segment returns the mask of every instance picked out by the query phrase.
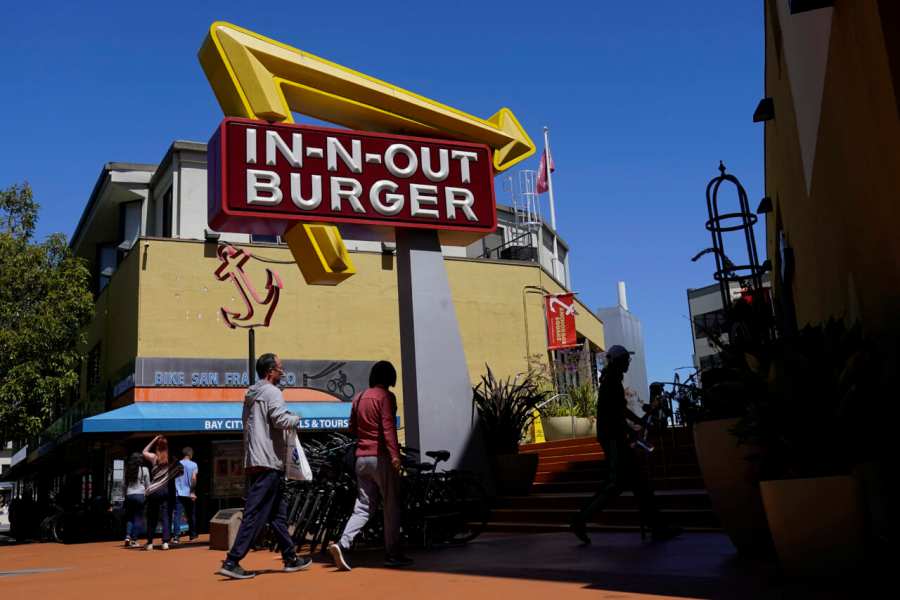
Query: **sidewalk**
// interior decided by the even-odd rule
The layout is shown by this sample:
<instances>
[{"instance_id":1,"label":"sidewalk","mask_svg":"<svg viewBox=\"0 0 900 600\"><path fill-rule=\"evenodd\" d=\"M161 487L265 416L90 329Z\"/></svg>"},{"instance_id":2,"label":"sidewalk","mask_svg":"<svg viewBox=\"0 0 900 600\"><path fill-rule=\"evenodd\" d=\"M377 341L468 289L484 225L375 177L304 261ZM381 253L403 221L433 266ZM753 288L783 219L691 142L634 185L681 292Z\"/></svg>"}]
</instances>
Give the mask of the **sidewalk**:
<instances>
[{"instance_id":1,"label":"sidewalk","mask_svg":"<svg viewBox=\"0 0 900 600\"><path fill-rule=\"evenodd\" d=\"M716 534L692 534L665 544L642 543L635 534L595 534L593 546L582 547L568 534L512 535L484 535L467 547L438 549L413 553L416 563L412 569L390 570L381 567L382 554L374 551L353 555L353 573L336 572L329 562L318 556L310 571L288 574L280 572L280 555L267 552L252 552L243 562L244 568L265 571L252 581L228 581L214 574L224 553L209 550L204 540L167 551L126 549L112 542L76 545L34 544L0 547L0 589L5 600L75 599L163 599L188 593L193 597L221 600L256 598L268 600L286 600L291 598L360 599L475 600L601 598L629 599L646 598L832 598L861 597L839 582L816 582L813 590L806 584L780 582L771 565L751 563L737 559L726 537Z\"/></svg>"}]
</instances>

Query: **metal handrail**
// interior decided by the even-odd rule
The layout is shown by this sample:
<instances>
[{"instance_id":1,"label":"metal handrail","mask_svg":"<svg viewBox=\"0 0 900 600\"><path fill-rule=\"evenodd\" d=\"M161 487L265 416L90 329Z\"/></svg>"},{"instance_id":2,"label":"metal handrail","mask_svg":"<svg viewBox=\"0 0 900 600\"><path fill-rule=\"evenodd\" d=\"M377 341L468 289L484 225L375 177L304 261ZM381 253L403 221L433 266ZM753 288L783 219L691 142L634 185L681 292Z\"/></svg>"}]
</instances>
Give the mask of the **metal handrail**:
<instances>
[{"instance_id":1,"label":"metal handrail","mask_svg":"<svg viewBox=\"0 0 900 600\"><path fill-rule=\"evenodd\" d=\"M534 231L528 231L494 248L490 249L486 249L481 256L481 258L490 258L493 253L506 247L512 247L514 242L526 237L530 237L534 235ZM533 247L530 243L527 247Z\"/></svg>"}]
</instances>

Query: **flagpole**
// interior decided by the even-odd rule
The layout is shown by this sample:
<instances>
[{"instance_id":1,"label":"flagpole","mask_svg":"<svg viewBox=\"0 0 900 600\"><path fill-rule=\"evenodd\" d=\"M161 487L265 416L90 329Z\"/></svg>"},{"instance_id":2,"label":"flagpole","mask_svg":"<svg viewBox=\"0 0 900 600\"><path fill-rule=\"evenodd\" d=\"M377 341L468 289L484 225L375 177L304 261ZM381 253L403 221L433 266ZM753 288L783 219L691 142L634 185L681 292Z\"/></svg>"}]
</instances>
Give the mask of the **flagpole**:
<instances>
[{"instance_id":1,"label":"flagpole","mask_svg":"<svg viewBox=\"0 0 900 600\"><path fill-rule=\"evenodd\" d=\"M555 205L551 168L551 153L549 141L549 127L544 125L544 134L545 150L544 157L545 165L544 165L547 178L551 223L551 227L553 231L553 254L552 273L555 278L560 279L557 274L558 250Z\"/></svg>"}]
</instances>

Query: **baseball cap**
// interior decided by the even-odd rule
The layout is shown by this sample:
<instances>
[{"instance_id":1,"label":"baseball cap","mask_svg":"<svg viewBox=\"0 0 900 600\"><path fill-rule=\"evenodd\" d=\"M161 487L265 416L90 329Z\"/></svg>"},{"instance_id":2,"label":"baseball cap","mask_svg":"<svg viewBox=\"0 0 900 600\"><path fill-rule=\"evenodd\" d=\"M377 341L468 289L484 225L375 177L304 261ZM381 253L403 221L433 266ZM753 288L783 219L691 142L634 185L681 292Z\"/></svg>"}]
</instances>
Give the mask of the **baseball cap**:
<instances>
[{"instance_id":1,"label":"baseball cap","mask_svg":"<svg viewBox=\"0 0 900 600\"><path fill-rule=\"evenodd\" d=\"M609 347L605 355L607 360L614 360L627 355L633 355L634 352L629 351L624 347L620 345L614 345Z\"/></svg>"}]
</instances>

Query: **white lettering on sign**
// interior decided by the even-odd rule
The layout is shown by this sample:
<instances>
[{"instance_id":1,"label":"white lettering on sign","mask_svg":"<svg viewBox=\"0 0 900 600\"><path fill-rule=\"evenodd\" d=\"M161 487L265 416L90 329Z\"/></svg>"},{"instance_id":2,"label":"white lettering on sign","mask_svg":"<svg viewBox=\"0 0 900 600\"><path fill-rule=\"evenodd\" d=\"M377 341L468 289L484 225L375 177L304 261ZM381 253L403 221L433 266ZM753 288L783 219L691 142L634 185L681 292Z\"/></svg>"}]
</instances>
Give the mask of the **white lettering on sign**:
<instances>
[{"instance_id":1,"label":"white lettering on sign","mask_svg":"<svg viewBox=\"0 0 900 600\"><path fill-rule=\"evenodd\" d=\"M406 225L442 230L442 243L465 245L497 227L490 150L486 146L457 141L338 130L298 125L270 124L252 124L240 119L226 119L222 131L234 131L219 147L217 159L221 165L221 187L211 193L209 222L211 227L221 226L221 231L258 231L275 222L280 228L296 221L348 222L361 225L402 227Z\"/></svg>"},{"instance_id":2,"label":"white lettering on sign","mask_svg":"<svg viewBox=\"0 0 900 600\"><path fill-rule=\"evenodd\" d=\"M439 218L438 210L422 208L422 204L437 205L437 198L435 194L437 193L437 187L432 185L416 184L410 184L410 192L411 212L412 216L426 216L434 218Z\"/></svg>"},{"instance_id":3,"label":"white lettering on sign","mask_svg":"<svg viewBox=\"0 0 900 600\"><path fill-rule=\"evenodd\" d=\"M203 429L207 431L243 431L243 423L241 419L211 419L209 420L204 420Z\"/></svg>"},{"instance_id":4,"label":"white lettering on sign","mask_svg":"<svg viewBox=\"0 0 900 600\"><path fill-rule=\"evenodd\" d=\"M449 219L456 220L456 209L460 208L463 212L468 220L473 221L477 221L477 217L472 209L475 201L474 196L470 190L463 188L448 187L445 189L446 207L446 211Z\"/></svg>"},{"instance_id":5,"label":"white lettering on sign","mask_svg":"<svg viewBox=\"0 0 900 600\"><path fill-rule=\"evenodd\" d=\"M379 180L371 187L369 197L370 202L375 210L379 213L386 216L392 216L398 214L402 211L405 201L404 195L395 193L398 188L397 184L388 180ZM382 200L382 191L389 190L390 193L385 193Z\"/></svg>"},{"instance_id":6,"label":"white lettering on sign","mask_svg":"<svg viewBox=\"0 0 900 600\"><path fill-rule=\"evenodd\" d=\"M434 182L439 182L445 180L449 175L449 161L448 156L449 154L447 149L438 149L439 161L439 169L436 171L433 170L431 164L431 155L430 150L426 147L421 147L421 158L422 170L425 176L430 180Z\"/></svg>"},{"instance_id":7,"label":"white lettering on sign","mask_svg":"<svg viewBox=\"0 0 900 600\"><path fill-rule=\"evenodd\" d=\"M477 153L467 151L453 150L451 153L451 158L460 160L461 178L464 183L469 183L471 178L470 167L469 161L476 162L478 158Z\"/></svg>"},{"instance_id":8,"label":"white lettering on sign","mask_svg":"<svg viewBox=\"0 0 900 600\"><path fill-rule=\"evenodd\" d=\"M300 418L299 429L347 429L349 426L349 418L326 418L322 419L312 418Z\"/></svg>"},{"instance_id":9,"label":"white lettering on sign","mask_svg":"<svg viewBox=\"0 0 900 600\"><path fill-rule=\"evenodd\" d=\"M414 151L408 145L396 143L388 147L385 153L385 166L391 174L396 177L405 178L411 177L416 171L418 167L418 160ZM396 160L397 153L406 156L407 165L404 167L398 167Z\"/></svg>"},{"instance_id":10,"label":"white lettering on sign","mask_svg":"<svg viewBox=\"0 0 900 600\"><path fill-rule=\"evenodd\" d=\"M320 206L322 198L322 183L320 175L311 175L311 193L308 198L304 197L302 191L300 173L291 173L290 177L291 199L295 206L302 210L314 210Z\"/></svg>"},{"instance_id":11,"label":"white lettering on sign","mask_svg":"<svg viewBox=\"0 0 900 600\"><path fill-rule=\"evenodd\" d=\"M154 386L185 386L185 372L178 372L158 371L154 373Z\"/></svg>"},{"instance_id":12,"label":"white lettering on sign","mask_svg":"<svg viewBox=\"0 0 900 600\"><path fill-rule=\"evenodd\" d=\"M276 166L276 150L285 158L292 167L302 168L302 135L299 133L293 133L291 147L287 144L278 132L270 130L266 132L266 164L272 166Z\"/></svg>"},{"instance_id":13,"label":"white lettering on sign","mask_svg":"<svg viewBox=\"0 0 900 600\"><path fill-rule=\"evenodd\" d=\"M276 172L272 171L252 169L247 169L247 204L276 205L280 203L282 199L282 193L280 189L280 177ZM264 192L268 195L260 195L260 192Z\"/></svg>"},{"instance_id":14,"label":"white lettering on sign","mask_svg":"<svg viewBox=\"0 0 900 600\"><path fill-rule=\"evenodd\" d=\"M337 171L337 158L340 157L343 163L354 173L362 173L362 150L361 141L357 139L351 140L351 152L348 152L339 140L333 137L328 137L326 141L327 157L327 169L332 172Z\"/></svg>"},{"instance_id":15,"label":"white lettering on sign","mask_svg":"<svg viewBox=\"0 0 900 600\"><path fill-rule=\"evenodd\" d=\"M346 199L351 205L354 211L360 213L366 212L359 201L359 197L362 192L362 186L360 182L353 178L337 177L331 177L331 204L332 210L341 211L341 200Z\"/></svg>"}]
</instances>

